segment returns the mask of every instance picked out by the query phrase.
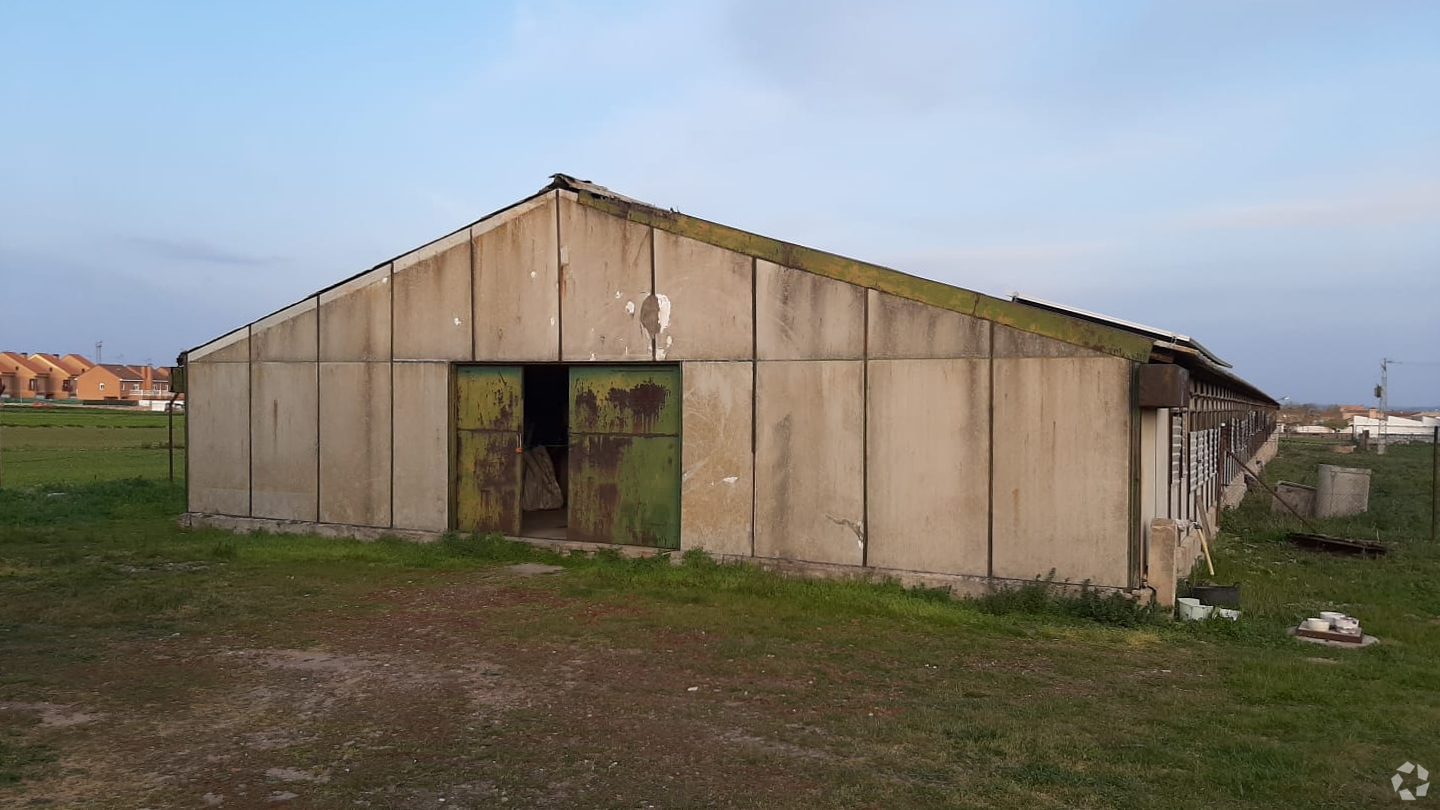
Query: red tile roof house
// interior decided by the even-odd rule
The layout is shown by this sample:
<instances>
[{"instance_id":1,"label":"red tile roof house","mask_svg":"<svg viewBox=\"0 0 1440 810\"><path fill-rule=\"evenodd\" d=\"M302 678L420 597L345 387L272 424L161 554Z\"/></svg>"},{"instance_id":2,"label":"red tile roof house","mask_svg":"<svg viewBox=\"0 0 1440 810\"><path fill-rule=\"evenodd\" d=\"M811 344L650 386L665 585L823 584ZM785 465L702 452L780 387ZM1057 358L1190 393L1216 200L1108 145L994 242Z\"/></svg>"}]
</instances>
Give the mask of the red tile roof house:
<instances>
[{"instance_id":1,"label":"red tile roof house","mask_svg":"<svg viewBox=\"0 0 1440 810\"><path fill-rule=\"evenodd\" d=\"M132 399L138 399L144 381L142 371L128 365L112 364L100 364L92 367L79 376L76 387L80 399L90 401Z\"/></svg>"},{"instance_id":2,"label":"red tile roof house","mask_svg":"<svg viewBox=\"0 0 1440 810\"><path fill-rule=\"evenodd\" d=\"M48 390L50 374L48 368L34 363L24 356L15 352L0 352L0 384L4 384L4 396L18 399L43 397L43 391Z\"/></svg>"},{"instance_id":3,"label":"red tile roof house","mask_svg":"<svg viewBox=\"0 0 1440 810\"><path fill-rule=\"evenodd\" d=\"M75 380L86 368L76 363L67 361L56 355L44 353L33 353L27 358L33 365L46 369L49 373L47 385L43 395L50 399L70 399L75 397Z\"/></svg>"}]
</instances>

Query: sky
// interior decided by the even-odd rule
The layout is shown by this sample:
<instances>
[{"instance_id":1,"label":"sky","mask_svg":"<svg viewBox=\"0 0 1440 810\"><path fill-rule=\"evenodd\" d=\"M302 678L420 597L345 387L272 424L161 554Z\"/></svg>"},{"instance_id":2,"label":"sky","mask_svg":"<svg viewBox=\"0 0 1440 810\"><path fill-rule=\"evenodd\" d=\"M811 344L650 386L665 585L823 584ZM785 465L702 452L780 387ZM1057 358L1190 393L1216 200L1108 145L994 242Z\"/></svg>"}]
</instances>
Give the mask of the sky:
<instances>
[{"instance_id":1,"label":"sky","mask_svg":"<svg viewBox=\"0 0 1440 810\"><path fill-rule=\"evenodd\" d=\"M1111 0L1036 2L819 1L334 3L40 3L0 0L0 349L88 353L102 340L106 362L171 364L176 354L537 191L560 171L657 205L999 296L1019 292L1195 336L1272 396L1300 402L1370 402L1382 356L1402 361L1390 369L1392 404L1440 405L1440 4L1429 0Z\"/></svg>"}]
</instances>

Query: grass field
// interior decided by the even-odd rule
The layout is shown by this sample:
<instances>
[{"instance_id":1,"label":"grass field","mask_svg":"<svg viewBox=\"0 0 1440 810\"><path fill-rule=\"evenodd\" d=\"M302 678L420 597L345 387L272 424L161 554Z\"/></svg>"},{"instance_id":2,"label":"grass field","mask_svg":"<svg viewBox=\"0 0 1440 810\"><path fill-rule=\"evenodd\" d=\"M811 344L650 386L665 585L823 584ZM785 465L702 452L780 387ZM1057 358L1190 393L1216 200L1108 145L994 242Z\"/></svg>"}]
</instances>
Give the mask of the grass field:
<instances>
[{"instance_id":1,"label":"grass field","mask_svg":"<svg viewBox=\"0 0 1440 810\"><path fill-rule=\"evenodd\" d=\"M169 475L167 414L129 410L80 408L63 406L43 407L7 405L0 408L0 482L7 486L29 486L44 483L75 483L134 477L159 477ZM183 448L185 417L177 413L174 422L176 448ZM183 476L184 452L176 450L176 480Z\"/></svg>"},{"instance_id":2,"label":"grass field","mask_svg":"<svg viewBox=\"0 0 1440 810\"><path fill-rule=\"evenodd\" d=\"M6 488L0 499L0 807L236 807L843 807L1365 807L1395 802L1389 776L1406 759L1439 769L1440 553L1425 542L1413 502L1428 480L1419 448L1396 448L1387 457L1344 457L1343 464L1375 466L1373 512L1332 528L1392 542L1394 553L1378 561L1319 556L1285 545L1284 529L1257 497L1227 516L1217 579L1242 581L1246 615L1239 623L1176 624L1141 614L1016 594L980 602L956 602L942 593L841 581L792 580L691 555L683 563L560 556L497 540L455 537L430 545L230 534L175 527L182 491L158 478ZM1358 614L1383 643L1364 650L1335 650L1293 641L1283 630L1330 605ZM1301 481L1330 450L1286 447L1267 477ZM514 567L520 562L555 565L552 574Z\"/></svg>"}]
</instances>

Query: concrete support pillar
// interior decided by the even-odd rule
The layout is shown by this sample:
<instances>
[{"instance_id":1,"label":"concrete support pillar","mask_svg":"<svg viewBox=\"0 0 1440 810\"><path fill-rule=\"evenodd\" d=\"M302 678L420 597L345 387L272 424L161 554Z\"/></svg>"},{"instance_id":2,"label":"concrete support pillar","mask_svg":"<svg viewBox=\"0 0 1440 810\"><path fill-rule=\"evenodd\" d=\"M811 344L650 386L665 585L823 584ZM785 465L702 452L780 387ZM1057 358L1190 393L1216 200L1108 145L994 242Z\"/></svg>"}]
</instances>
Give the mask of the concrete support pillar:
<instances>
[{"instance_id":1,"label":"concrete support pillar","mask_svg":"<svg viewBox=\"0 0 1440 810\"><path fill-rule=\"evenodd\" d=\"M1173 606L1176 598L1177 584L1177 554L1180 543L1180 531L1178 523L1172 519L1158 518L1151 521L1150 528L1147 561L1147 577L1146 584L1153 589L1157 603L1164 606Z\"/></svg>"}]
</instances>

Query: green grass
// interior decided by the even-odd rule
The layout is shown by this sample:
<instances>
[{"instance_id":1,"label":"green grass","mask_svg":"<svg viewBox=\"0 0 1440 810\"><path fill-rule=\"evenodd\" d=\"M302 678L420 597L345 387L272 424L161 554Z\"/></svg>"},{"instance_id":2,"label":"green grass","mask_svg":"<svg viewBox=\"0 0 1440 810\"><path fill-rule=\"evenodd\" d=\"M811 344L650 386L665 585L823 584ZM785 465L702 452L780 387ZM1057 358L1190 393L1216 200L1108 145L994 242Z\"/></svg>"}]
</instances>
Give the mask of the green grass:
<instances>
[{"instance_id":1,"label":"green grass","mask_svg":"<svg viewBox=\"0 0 1440 810\"><path fill-rule=\"evenodd\" d=\"M0 480L7 486L31 486L44 483L75 483L133 477L157 477L167 475L169 467L167 415L163 413L113 409L100 409L59 406L42 408L8 405L0 408ZM185 416L176 414L174 421L176 477L183 477Z\"/></svg>"},{"instance_id":2,"label":"green grass","mask_svg":"<svg viewBox=\"0 0 1440 810\"><path fill-rule=\"evenodd\" d=\"M174 523L183 492L158 477L0 489L0 702L77 705L109 719L68 729L45 727L29 716L0 710L0 804L59 796L94 806L195 806L203 792L225 793L239 806L262 803L265 767L326 768L330 781L289 786L311 807L349 807L363 797L382 806L439 805L435 797L494 788L515 806L920 807L1358 807L1394 801L1387 779L1401 761L1439 762L1440 553L1424 539L1415 502L1429 482L1419 448L1395 448L1383 458L1286 447L1266 478L1304 481L1319 461L1374 467L1373 511L1324 530L1380 538L1394 548L1383 560L1363 560L1301 551L1282 538L1292 526L1257 496L1226 516L1216 554L1217 580L1242 582L1242 621L1177 624L1102 599L1057 600L1038 586L974 602L952 600L942 591L842 580L794 579L689 553L681 560L567 556L493 538L452 536L432 544L180 530ZM229 663L244 650L311 650L421 673L423 688L372 681L360 692L310 672L279 675ZM1335 650L1293 641L1283 630L1332 605L1357 615L1383 643L1363 650ZM465 695L443 680L470 663L527 695L476 720ZM291 730L297 741L257 750L236 743L276 727ZM558 564L561 574L524 578L505 572L516 561ZM276 693L295 697L276 718L254 708ZM173 774L148 786L135 773ZM56 764L85 761L82 777Z\"/></svg>"}]
</instances>

